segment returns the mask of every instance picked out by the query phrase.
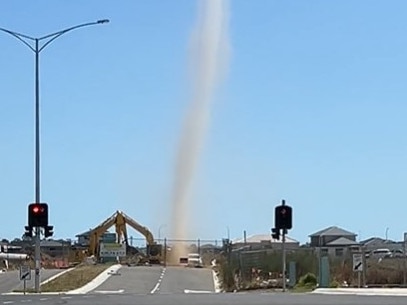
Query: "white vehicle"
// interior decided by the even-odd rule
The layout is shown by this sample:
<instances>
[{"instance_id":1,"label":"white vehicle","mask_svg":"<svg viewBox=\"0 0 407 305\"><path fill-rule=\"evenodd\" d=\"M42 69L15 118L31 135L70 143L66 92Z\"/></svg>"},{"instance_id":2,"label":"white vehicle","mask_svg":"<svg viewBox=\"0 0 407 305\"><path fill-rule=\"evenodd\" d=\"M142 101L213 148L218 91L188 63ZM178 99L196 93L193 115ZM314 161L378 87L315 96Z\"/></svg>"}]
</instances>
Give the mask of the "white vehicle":
<instances>
[{"instance_id":1,"label":"white vehicle","mask_svg":"<svg viewBox=\"0 0 407 305\"><path fill-rule=\"evenodd\" d=\"M385 248L383 249L377 249L372 251L370 257L385 258L387 258L392 257L392 253L389 249Z\"/></svg>"},{"instance_id":2,"label":"white vehicle","mask_svg":"<svg viewBox=\"0 0 407 305\"><path fill-rule=\"evenodd\" d=\"M187 262L188 267L198 268L202 268L203 266L201 257L199 253L192 253L188 254L188 264Z\"/></svg>"}]
</instances>

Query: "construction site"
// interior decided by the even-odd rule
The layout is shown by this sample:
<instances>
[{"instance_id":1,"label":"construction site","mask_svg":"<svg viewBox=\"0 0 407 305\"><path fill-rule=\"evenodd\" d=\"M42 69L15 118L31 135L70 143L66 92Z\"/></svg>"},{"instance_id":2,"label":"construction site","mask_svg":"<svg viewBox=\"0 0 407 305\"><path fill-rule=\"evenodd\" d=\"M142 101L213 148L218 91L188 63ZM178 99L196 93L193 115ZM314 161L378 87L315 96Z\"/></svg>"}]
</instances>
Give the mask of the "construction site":
<instances>
[{"instance_id":1,"label":"construction site","mask_svg":"<svg viewBox=\"0 0 407 305\"><path fill-rule=\"evenodd\" d=\"M70 240L41 240L40 246L41 250L41 263L43 268L55 268L62 269L72 267L84 262L93 263L117 262L131 266L144 265L173 265L186 264L189 253L198 254L202 264L210 264L211 259L221 250L221 245L216 241L184 240L169 240L165 239L157 240L149 229L121 211L116 212L93 228L76 236L78 238L74 243ZM2 247L4 254L3 263L4 269L11 269L21 264L22 260L27 261L34 266L34 240L25 238L17 239L7 243L3 242ZM142 235L145 242L145 247L136 247L132 245L133 237L128 234L129 227ZM173 250L177 247L181 247L185 251L184 255L175 257L173 253L180 253Z\"/></svg>"}]
</instances>

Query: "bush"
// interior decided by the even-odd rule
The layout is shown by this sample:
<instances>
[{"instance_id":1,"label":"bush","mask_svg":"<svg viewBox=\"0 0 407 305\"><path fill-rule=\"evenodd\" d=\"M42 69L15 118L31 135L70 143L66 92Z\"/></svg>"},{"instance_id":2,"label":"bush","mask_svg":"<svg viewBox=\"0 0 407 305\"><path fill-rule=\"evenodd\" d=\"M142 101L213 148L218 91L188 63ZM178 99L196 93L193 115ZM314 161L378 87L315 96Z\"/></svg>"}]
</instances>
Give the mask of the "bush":
<instances>
[{"instance_id":1,"label":"bush","mask_svg":"<svg viewBox=\"0 0 407 305\"><path fill-rule=\"evenodd\" d=\"M338 281L334 280L330 283L330 288L336 288L340 287L340 285Z\"/></svg>"},{"instance_id":2,"label":"bush","mask_svg":"<svg viewBox=\"0 0 407 305\"><path fill-rule=\"evenodd\" d=\"M298 285L301 286L316 286L317 284L317 279L314 273L308 273L306 274L300 278Z\"/></svg>"}]
</instances>

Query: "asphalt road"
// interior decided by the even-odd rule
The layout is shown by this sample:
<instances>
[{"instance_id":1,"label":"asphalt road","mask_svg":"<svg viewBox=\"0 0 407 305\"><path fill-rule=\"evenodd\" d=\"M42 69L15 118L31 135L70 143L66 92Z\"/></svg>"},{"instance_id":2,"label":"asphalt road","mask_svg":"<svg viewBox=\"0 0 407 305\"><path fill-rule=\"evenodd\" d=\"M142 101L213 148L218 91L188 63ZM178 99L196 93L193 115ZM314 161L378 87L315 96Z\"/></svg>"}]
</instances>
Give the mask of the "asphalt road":
<instances>
[{"instance_id":1,"label":"asphalt road","mask_svg":"<svg viewBox=\"0 0 407 305\"><path fill-rule=\"evenodd\" d=\"M168 267L163 274L162 280L157 288L155 293L162 294L187 293L214 292L215 290L212 269L198 268L172 267Z\"/></svg>"},{"instance_id":2,"label":"asphalt road","mask_svg":"<svg viewBox=\"0 0 407 305\"><path fill-rule=\"evenodd\" d=\"M148 294L169 294L201 291L208 292L214 292L214 285L212 271L208 269L200 269L180 267L169 267L165 268L160 266L144 266L130 267L124 266L119 271L119 275L112 276L105 282L90 293L126 293L147 295Z\"/></svg>"},{"instance_id":3,"label":"asphalt road","mask_svg":"<svg viewBox=\"0 0 407 305\"><path fill-rule=\"evenodd\" d=\"M4 273L0 273L0 293L4 293L9 292L15 289L23 289L23 282L19 278L19 270L12 270ZM41 282L62 271L63 270L57 269L46 269L41 271ZM32 270L31 276L31 280L26 282L27 288L33 288L35 283L34 280L34 271Z\"/></svg>"},{"instance_id":4,"label":"asphalt road","mask_svg":"<svg viewBox=\"0 0 407 305\"><path fill-rule=\"evenodd\" d=\"M139 295L135 294L77 295L66 296L46 295L32 296L34 295L18 296L0 296L0 304L19 304L28 303L34 305L64 304L81 305L91 305L95 304L102 305L185 305L252 305L351 305L406 305L405 297L396 297L352 296L297 294L264 294L257 292L258 293L236 294L167 294Z\"/></svg>"}]
</instances>

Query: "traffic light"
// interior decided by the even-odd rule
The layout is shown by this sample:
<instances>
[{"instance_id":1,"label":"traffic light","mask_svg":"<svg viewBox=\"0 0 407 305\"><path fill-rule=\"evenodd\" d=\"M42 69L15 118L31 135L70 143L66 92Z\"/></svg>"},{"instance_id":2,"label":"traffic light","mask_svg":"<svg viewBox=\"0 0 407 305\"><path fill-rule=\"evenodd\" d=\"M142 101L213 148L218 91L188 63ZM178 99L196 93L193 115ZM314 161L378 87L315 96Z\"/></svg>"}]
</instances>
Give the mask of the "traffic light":
<instances>
[{"instance_id":1,"label":"traffic light","mask_svg":"<svg viewBox=\"0 0 407 305\"><path fill-rule=\"evenodd\" d=\"M53 226L46 226L44 229L44 234L45 238L50 237L52 236L54 232L53 231Z\"/></svg>"},{"instance_id":2,"label":"traffic light","mask_svg":"<svg viewBox=\"0 0 407 305\"><path fill-rule=\"evenodd\" d=\"M25 231L24 236L27 237L32 238L33 234L33 228L29 226L25 226Z\"/></svg>"},{"instance_id":3,"label":"traffic light","mask_svg":"<svg viewBox=\"0 0 407 305\"><path fill-rule=\"evenodd\" d=\"M277 229L281 229L288 230L292 228L292 208L289 206L285 205L285 203L283 199L283 203L275 208L275 226Z\"/></svg>"},{"instance_id":4,"label":"traffic light","mask_svg":"<svg viewBox=\"0 0 407 305\"><path fill-rule=\"evenodd\" d=\"M28 205L28 226L32 228L35 227L41 227L45 228L48 224L48 205L45 203L33 203Z\"/></svg>"},{"instance_id":5,"label":"traffic light","mask_svg":"<svg viewBox=\"0 0 407 305\"><path fill-rule=\"evenodd\" d=\"M279 240L280 236L280 230L276 228L272 228L272 238L276 240Z\"/></svg>"}]
</instances>

